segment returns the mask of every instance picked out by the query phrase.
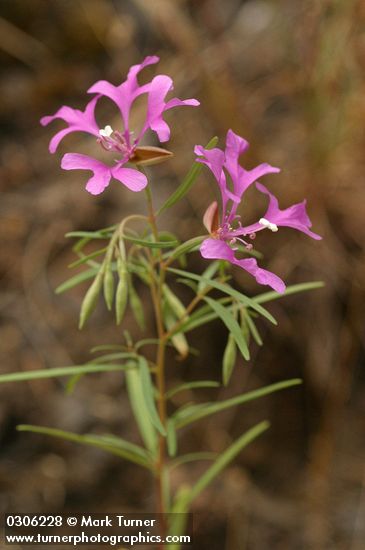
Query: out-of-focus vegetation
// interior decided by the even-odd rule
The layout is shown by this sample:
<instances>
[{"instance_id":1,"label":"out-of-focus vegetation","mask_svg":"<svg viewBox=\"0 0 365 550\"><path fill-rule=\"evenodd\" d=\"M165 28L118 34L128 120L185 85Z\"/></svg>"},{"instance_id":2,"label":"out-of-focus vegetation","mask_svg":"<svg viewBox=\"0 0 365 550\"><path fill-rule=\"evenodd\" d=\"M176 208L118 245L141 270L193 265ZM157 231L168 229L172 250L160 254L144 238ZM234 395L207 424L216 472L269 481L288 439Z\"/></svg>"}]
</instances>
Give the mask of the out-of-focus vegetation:
<instances>
[{"instance_id":1,"label":"out-of-focus vegetation","mask_svg":"<svg viewBox=\"0 0 365 550\"><path fill-rule=\"evenodd\" d=\"M324 239L320 244L290 230L260 237L266 265L290 283L324 279L326 289L287 298L269 305L279 322L278 329L261 323L264 348L253 347L253 361L236 369L231 389L198 390L197 395L227 397L237 388L245 389L300 375L305 385L212 418L203 431L199 422L186 433L184 450L207 448L219 452L244 429L267 416L273 421L270 432L246 451L196 505L196 539L200 549L308 548L361 550L365 536L364 513L364 354L365 224L364 130L365 6L360 0L13 0L0 1L0 84L1 294L0 357L3 372L61 366L87 360L91 345L118 342L121 333L101 304L96 317L83 332L76 331L81 290L56 297L53 289L69 275L67 266L74 258L64 232L111 225L128 213L143 210L143 200L114 183L99 199L84 192L85 173L64 173L59 167L60 154L67 150L91 151L95 144L86 136L69 137L55 157L48 154L47 145L55 127L41 128L38 119L65 104L84 106L87 88L99 78L119 83L130 65L153 53L162 56L158 71L172 75L179 97L198 97L202 104L198 110L177 110L170 117L174 131L169 147L176 155L170 162L153 169L155 194L161 203L175 188L193 161L192 146L206 142L217 133L222 140L229 126L252 142L245 163L266 162L282 167L282 173L269 179L284 207L307 196L310 216ZM136 432L117 373L86 377L71 396L64 393L62 381L46 380L0 387L0 508L20 512L150 510L152 489L147 475L99 451L35 435L15 433L16 423L43 424L77 432L110 432L130 437ZM177 364L171 352L171 381L219 376L225 339L214 325L202 330L195 343L205 342L201 355ZM185 239L202 233L201 217L215 190L212 180L206 173L185 201L163 220ZM178 468L174 483L190 482L205 465ZM235 270L237 281L249 292L258 292L255 282ZM137 330L131 317L127 322L132 333ZM110 119L107 103L100 115ZM196 258L197 269L205 264Z\"/></svg>"}]
</instances>

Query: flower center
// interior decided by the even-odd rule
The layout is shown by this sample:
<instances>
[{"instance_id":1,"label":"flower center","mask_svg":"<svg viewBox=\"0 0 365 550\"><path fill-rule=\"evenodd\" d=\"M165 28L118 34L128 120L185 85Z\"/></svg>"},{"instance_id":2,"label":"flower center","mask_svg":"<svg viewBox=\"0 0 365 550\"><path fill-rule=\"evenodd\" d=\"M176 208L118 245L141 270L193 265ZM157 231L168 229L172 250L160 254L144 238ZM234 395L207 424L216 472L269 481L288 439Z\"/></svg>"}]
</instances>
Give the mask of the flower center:
<instances>
[{"instance_id":1,"label":"flower center","mask_svg":"<svg viewBox=\"0 0 365 550\"><path fill-rule=\"evenodd\" d=\"M109 152L116 152L120 153L125 157L129 157L133 154L135 147L130 145L129 140L127 140L125 135L118 131L114 131L110 125L106 125L105 128L99 130L99 134L100 136L97 140L104 149Z\"/></svg>"}]
</instances>

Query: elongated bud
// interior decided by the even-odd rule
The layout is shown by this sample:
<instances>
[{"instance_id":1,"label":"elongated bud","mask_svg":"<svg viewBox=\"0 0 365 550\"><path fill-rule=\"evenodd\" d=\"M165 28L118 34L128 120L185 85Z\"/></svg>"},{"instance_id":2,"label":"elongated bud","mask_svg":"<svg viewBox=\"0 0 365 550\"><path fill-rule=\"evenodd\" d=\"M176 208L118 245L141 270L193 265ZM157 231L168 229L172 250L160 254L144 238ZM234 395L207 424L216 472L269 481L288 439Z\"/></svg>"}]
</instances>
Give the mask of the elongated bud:
<instances>
[{"instance_id":1,"label":"elongated bud","mask_svg":"<svg viewBox=\"0 0 365 550\"><path fill-rule=\"evenodd\" d=\"M116 320L118 326L123 319L127 304L128 298L128 275L126 265L122 260L118 259L118 269L119 281L117 286L116 295Z\"/></svg>"},{"instance_id":2,"label":"elongated bud","mask_svg":"<svg viewBox=\"0 0 365 550\"><path fill-rule=\"evenodd\" d=\"M165 149L157 147L151 146L142 146L136 148L133 155L129 160L132 163L143 166L148 166L160 163L165 161L172 157L173 153Z\"/></svg>"},{"instance_id":3,"label":"elongated bud","mask_svg":"<svg viewBox=\"0 0 365 550\"><path fill-rule=\"evenodd\" d=\"M112 309L114 294L114 278L111 267L110 262L107 266L104 277L104 286L103 284L104 297L107 307L109 311Z\"/></svg>"},{"instance_id":4,"label":"elongated bud","mask_svg":"<svg viewBox=\"0 0 365 550\"><path fill-rule=\"evenodd\" d=\"M103 278L103 274L100 270L93 282L89 288L84 298L81 306L79 322L79 329L82 329L86 322L89 318L94 310L96 306L98 298L102 286Z\"/></svg>"},{"instance_id":5,"label":"elongated bud","mask_svg":"<svg viewBox=\"0 0 365 550\"><path fill-rule=\"evenodd\" d=\"M186 309L182 302L180 300L171 290L165 283L163 286L163 294L165 298L167 303L171 310L176 316L178 319L186 315ZM188 316L186 316L187 320Z\"/></svg>"},{"instance_id":6,"label":"elongated bud","mask_svg":"<svg viewBox=\"0 0 365 550\"><path fill-rule=\"evenodd\" d=\"M177 332L171 337L171 341L173 345L178 352L182 360L188 355L189 351L189 345L185 336L183 332ZM166 302L163 310L163 314L165 326L169 331L175 324L177 319Z\"/></svg>"},{"instance_id":7,"label":"elongated bud","mask_svg":"<svg viewBox=\"0 0 365 550\"><path fill-rule=\"evenodd\" d=\"M209 233L212 234L217 230L219 226L219 221L218 204L215 200L208 207L203 217L203 223Z\"/></svg>"},{"instance_id":8,"label":"elongated bud","mask_svg":"<svg viewBox=\"0 0 365 550\"><path fill-rule=\"evenodd\" d=\"M137 322L141 330L145 330L145 321L143 308L141 299L139 297L134 287L130 281L129 286L129 300L132 311Z\"/></svg>"},{"instance_id":9,"label":"elongated bud","mask_svg":"<svg viewBox=\"0 0 365 550\"><path fill-rule=\"evenodd\" d=\"M237 352L237 348L236 343L234 337L230 334L228 338L226 346L223 357L223 367L222 372L223 382L225 386L227 386L231 377L236 361Z\"/></svg>"}]
</instances>

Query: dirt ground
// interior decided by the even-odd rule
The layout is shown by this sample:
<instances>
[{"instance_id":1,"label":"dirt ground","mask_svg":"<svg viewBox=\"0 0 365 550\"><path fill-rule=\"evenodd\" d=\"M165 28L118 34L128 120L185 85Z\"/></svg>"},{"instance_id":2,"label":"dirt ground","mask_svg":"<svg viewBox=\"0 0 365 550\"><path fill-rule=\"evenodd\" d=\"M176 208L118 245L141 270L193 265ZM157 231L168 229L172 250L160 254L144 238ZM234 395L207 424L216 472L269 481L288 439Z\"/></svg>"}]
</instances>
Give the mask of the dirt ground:
<instances>
[{"instance_id":1,"label":"dirt ground","mask_svg":"<svg viewBox=\"0 0 365 550\"><path fill-rule=\"evenodd\" d=\"M124 192L115 182L97 199L84 191L85 173L61 171L59 161L62 152L90 146L88 137L78 133L54 155L48 154L48 142L57 126L41 128L39 118L64 104L79 107L85 104L87 88L100 78L119 84L131 65L154 53L162 57L157 71L173 76L178 97L198 97L200 109L180 109L168 116L174 133L168 147L176 153L172 160L155 168L155 202L161 202L176 187L193 162L193 147L217 134L222 142L229 127L250 141L247 166L266 161L283 169L272 183L283 206L306 199L315 230L324 237L320 243L286 230L260 238L266 267L279 274L289 284L317 280L326 282L323 289L278 300L267 306L278 320L278 328L259 321L264 347L253 345L250 363L239 362L230 388L196 390L195 400L221 399L252 388L298 376L304 379L303 385L214 416L206 423L198 422L183 434L181 449L222 451L232 440L256 422L269 418L271 430L246 449L195 504L195 543L198 550L305 550L362 550L365 546L364 438L365 420L364 330L365 326L364 292L365 286L364 239L365 4L358 0L0 0L0 18L0 240L1 292L0 356L2 373L76 364L89 360L92 345L120 342L120 330L102 304L84 331L77 330L77 316L85 286L57 296L53 290L71 274L67 267L74 258L66 231L104 228L145 207L138 194ZM86 377L69 396L62 379L0 385L0 512L149 511L153 505L153 484L147 473L103 452L43 436L15 432L16 424L39 424L77 432L113 433L136 441L136 431L119 374L111 373ZM197 331L190 341L202 354L179 363L171 351L169 357L169 382L219 377L226 333L218 322ZM210 201L214 183L206 172L189 195L162 220L183 239L202 234L202 214ZM207 465L201 462L177 469L172 484L192 483ZM237 286L252 296L260 290L248 276L233 271ZM125 322L133 335L139 330L131 317ZM204 269L204 261L194 254L196 270ZM153 313L146 310L151 330Z\"/></svg>"}]
</instances>

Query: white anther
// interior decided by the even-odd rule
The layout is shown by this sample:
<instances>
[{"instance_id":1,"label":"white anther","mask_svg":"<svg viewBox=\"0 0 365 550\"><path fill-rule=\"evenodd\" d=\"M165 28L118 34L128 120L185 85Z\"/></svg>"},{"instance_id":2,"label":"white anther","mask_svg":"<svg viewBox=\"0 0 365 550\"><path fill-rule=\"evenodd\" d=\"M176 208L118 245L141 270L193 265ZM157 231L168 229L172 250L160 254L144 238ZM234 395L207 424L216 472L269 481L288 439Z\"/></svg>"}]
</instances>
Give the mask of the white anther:
<instances>
[{"instance_id":1,"label":"white anther","mask_svg":"<svg viewBox=\"0 0 365 550\"><path fill-rule=\"evenodd\" d=\"M278 227L276 224L272 223L268 220L264 218L259 219L259 223L273 232L277 232L278 231Z\"/></svg>"},{"instance_id":2,"label":"white anther","mask_svg":"<svg viewBox=\"0 0 365 550\"><path fill-rule=\"evenodd\" d=\"M103 137L110 137L112 135L113 131L112 127L110 125L106 125L104 129L100 129L99 132L99 134Z\"/></svg>"}]
</instances>

